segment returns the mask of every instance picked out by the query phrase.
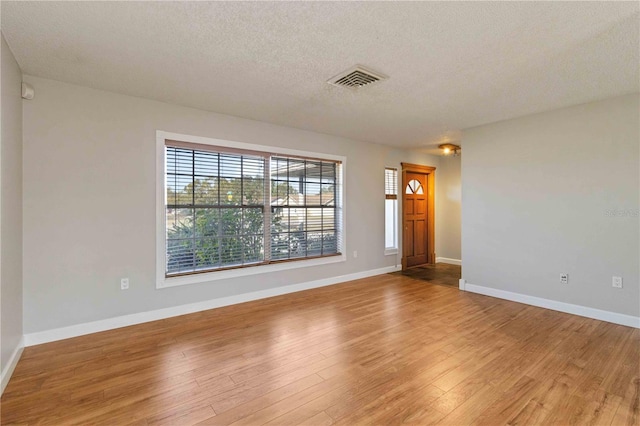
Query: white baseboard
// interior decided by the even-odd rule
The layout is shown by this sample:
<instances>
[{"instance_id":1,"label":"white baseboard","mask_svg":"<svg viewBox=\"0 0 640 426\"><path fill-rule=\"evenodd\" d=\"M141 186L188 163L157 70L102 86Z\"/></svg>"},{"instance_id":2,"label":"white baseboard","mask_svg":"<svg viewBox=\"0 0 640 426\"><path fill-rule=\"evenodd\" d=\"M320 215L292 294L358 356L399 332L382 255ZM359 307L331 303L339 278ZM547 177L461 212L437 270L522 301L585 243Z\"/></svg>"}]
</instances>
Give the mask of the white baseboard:
<instances>
[{"instance_id":1,"label":"white baseboard","mask_svg":"<svg viewBox=\"0 0 640 426\"><path fill-rule=\"evenodd\" d=\"M461 260L459 259L448 258L442 257L436 257L436 263L443 263L455 265L461 265Z\"/></svg>"},{"instance_id":2,"label":"white baseboard","mask_svg":"<svg viewBox=\"0 0 640 426\"><path fill-rule=\"evenodd\" d=\"M547 299L477 285L471 284L462 279L460 281L460 289L466 291L521 303L567 313L599 320L636 328L640 328L640 317L633 316L609 311Z\"/></svg>"},{"instance_id":3,"label":"white baseboard","mask_svg":"<svg viewBox=\"0 0 640 426\"><path fill-rule=\"evenodd\" d=\"M22 354L23 350L25 346L25 340L23 336L19 342L17 347L14 350L5 369L1 372L0 391L0 396L3 393L8 383Z\"/></svg>"},{"instance_id":4,"label":"white baseboard","mask_svg":"<svg viewBox=\"0 0 640 426\"><path fill-rule=\"evenodd\" d=\"M143 323L192 313L261 299L316 288L322 287L397 271L401 270L400 265L387 267L291 285L273 288L226 297L139 313L110 318L92 322L27 334L23 337L25 346L31 346L79 336Z\"/></svg>"}]
</instances>

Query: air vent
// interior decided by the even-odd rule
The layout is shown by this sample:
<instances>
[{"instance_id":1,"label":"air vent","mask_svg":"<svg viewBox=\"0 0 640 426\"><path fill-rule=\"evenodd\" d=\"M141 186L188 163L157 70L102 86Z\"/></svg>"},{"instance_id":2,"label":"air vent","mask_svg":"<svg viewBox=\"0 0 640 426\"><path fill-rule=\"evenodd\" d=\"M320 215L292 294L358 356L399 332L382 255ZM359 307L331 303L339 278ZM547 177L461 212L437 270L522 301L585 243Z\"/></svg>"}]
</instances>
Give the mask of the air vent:
<instances>
[{"instance_id":1,"label":"air vent","mask_svg":"<svg viewBox=\"0 0 640 426\"><path fill-rule=\"evenodd\" d=\"M387 79L388 77L382 74L374 72L358 65L328 80L328 83L340 87L346 87L352 89L357 89L374 84L380 81Z\"/></svg>"}]
</instances>

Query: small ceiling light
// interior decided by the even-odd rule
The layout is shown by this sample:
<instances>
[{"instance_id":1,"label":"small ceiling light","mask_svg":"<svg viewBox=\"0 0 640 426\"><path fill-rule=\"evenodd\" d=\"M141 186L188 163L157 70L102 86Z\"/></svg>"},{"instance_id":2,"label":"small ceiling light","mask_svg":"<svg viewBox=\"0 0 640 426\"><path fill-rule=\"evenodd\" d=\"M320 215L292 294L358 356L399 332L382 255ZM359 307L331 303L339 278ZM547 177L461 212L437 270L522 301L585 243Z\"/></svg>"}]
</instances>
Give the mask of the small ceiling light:
<instances>
[{"instance_id":1,"label":"small ceiling light","mask_svg":"<svg viewBox=\"0 0 640 426\"><path fill-rule=\"evenodd\" d=\"M457 156L459 153L461 149L461 147L457 145L446 143L447 144L443 144L439 145L439 149L442 149L444 155L448 155L453 153L453 156Z\"/></svg>"}]
</instances>

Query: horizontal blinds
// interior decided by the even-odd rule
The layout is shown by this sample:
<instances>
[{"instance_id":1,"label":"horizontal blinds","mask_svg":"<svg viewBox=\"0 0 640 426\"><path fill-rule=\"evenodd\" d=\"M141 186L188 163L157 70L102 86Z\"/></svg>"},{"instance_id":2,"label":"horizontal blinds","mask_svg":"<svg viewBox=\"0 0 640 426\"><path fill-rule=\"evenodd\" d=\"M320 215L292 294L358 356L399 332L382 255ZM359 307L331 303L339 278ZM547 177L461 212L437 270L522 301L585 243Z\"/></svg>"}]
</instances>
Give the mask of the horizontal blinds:
<instances>
[{"instance_id":1,"label":"horizontal blinds","mask_svg":"<svg viewBox=\"0 0 640 426\"><path fill-rule=\"evenodd\" d=\"M189 273L225 267L235 267L264 262L264 252L265 158L236 154L227 154L171 147L166 147L166 206L167 274Z\"/></svg>"},{"instance_id":2,"label":"horizontal blinds","mask_svg":"<svg viewBox=\"0 0 640 426\"><path fill-rule=\"evenodd\" d=\"M341 197L340 164L336 162L278 156L273 156L270 161L271 189L271 260L280 260L331 255L339 254L342 240L342 217L337 201Z\"/></svg>"},{"instance_id":3,"label":"horizontal blinds","mask_svg":"<svg viewBox=\"0 0 640 426\"><path fill-rule=\"evenodd\" d=\"M166 276L186 274L290 260L339 254L342 243L342 211L339 202L342 196L341 163L336 161L276 155L254 151L247 151L168 141L165 146L166 172L165 176L166 200Z\"/></svg>"},{"instance_id":4,"label":"horizontal blinds","mask_svg":"<svg viewBox=\"0 0 640 426\"><path fill-rule=\"evenodd\" d=\"M397 169L393 168L385 168L385 193L386 199L397 199L398 184L397 179Z\"/></svg>"}]
</instances>

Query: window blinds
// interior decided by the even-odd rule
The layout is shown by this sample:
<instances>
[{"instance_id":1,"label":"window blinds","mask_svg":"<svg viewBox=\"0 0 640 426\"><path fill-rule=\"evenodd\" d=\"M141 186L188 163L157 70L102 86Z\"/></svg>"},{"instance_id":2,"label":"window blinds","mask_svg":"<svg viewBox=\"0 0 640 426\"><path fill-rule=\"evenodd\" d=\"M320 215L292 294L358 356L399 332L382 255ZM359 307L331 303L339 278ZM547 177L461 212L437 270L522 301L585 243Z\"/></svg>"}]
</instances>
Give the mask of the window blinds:
<instances>
[{"instance_id":1,"label":"window blinds","mask_svg":"<svg viewBox=\"0 0 640 426\"><path fill-rule=\"evenodd\" d=\"M342 238L340 162L284 156L248 151L232 150L196 145L192 149L185 143L170 144L168 140L165 149L166 171L165 175L166 203L166 276L258 265L280 261L339 254Z\"/></svg>"},{"instance_id":2,"label":"window blinds","mask_svg":"<svg viewBox=\"0 0 640 426\"><path fill-rule=\"evenodd\" d=\"M385 193L386 199L397 199L398 184L397 181L397 169L393 168L385 168Z\"/></svg>"}]
</instances>

